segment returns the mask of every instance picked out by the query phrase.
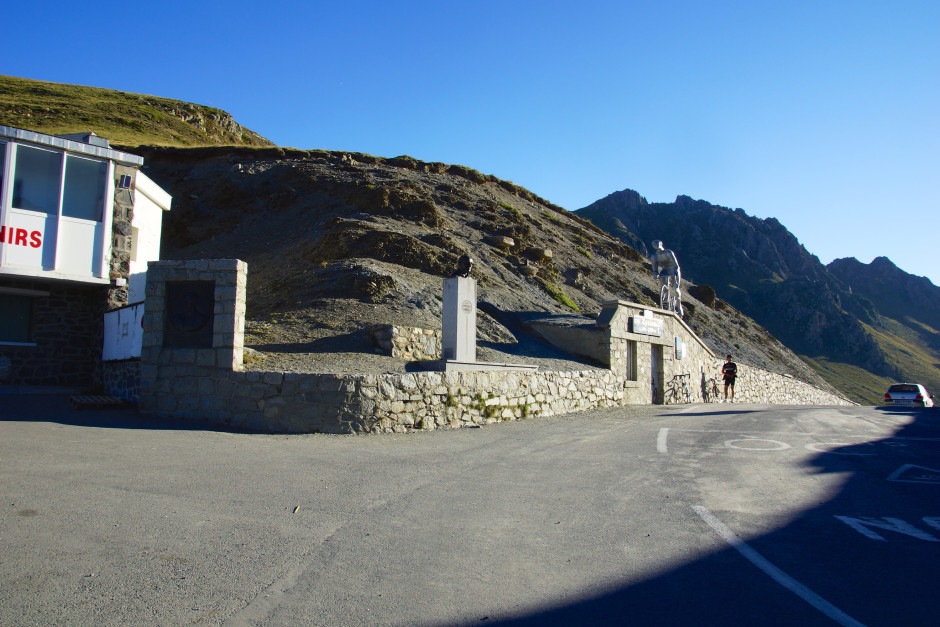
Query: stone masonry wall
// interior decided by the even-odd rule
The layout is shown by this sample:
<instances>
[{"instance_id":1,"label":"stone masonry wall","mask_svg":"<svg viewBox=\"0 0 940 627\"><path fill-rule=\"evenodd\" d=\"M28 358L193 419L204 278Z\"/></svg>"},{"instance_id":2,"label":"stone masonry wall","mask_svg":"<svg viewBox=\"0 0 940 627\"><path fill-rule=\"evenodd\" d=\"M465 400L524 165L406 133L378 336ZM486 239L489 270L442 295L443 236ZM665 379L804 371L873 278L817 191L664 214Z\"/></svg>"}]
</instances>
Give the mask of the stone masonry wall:
<instances>
[{"instance_id":1,"label":"stone masonry wall","mask_svg":"<svg viewBox=\"0 0 940 627\"><path fill-rule=\"evenodd\" d=\"M0 385L30 385L84 388L91 387L95 382L100 361L105 293L108 286L72 284L68 283L0 279L0 287L31 290L49 295L32 297L32 335L35 343L28 345L0 345Z\"/></svg>"},{"instance_id":2,"label":"stone masonry wall","mask_svg":"<svg viewBox=\"0 0 940 627\"><path fill-rule=\"evenodd\" d=\"M372 375L332 375L243 370L241 360L247 268L238 260L153 262L149 264L140 403L141 409L162 415L201 419L238 428L269 432L377 433L449 428L583 411L596 408L660 402L713 402L719 399L721 362L676 315L624 302L607 303L595 329L579 336L579 341L596 341L595 354L608 357L611 368L569 372L485 370ZM211 279L216 280L214 336L212 349L170 348L163 346L163 298L166 281ZM851 403L796 379L739 364L736 399L740 402L841 405ZM630 319L639 315L664 321L655 336L643 332L643 324ZM406 338L424 336L423 330L411 329L400 335Z\"/></svg>"},{"instance_id":3,"label":"stone masonry wall","mask_svg":"<svg viewBox=\"0 0 940 627\"><path fill-rule=\"evenodd\" d=\"M135 404L139 402L141 365L139 359L133 358L124 360L103 361L101 368L101 379L104 393Z\"/></svg>"},{"instance_id":4,"label":"stone masonry wall","mask_svg":"<svg viewBox=\"0 0 940 627\"><path fill-rule=\"evenodd\" d=\"M813 386L787 375L775 373L738 363L734 397L735 402L770 404L805 405L836 405L847 406L853 404L844 398ZM724 394L722 377L717 376L717 398L709 398L710 402L723 398ZM715 372L719 372L725 360L715 360L712 365Z\"/></svg>"},{"instance_id":5,"label":"stone masonry wall","mask_svg":"<svg viewBox=\"0 0 940 627\"><path fill-rule=\"evenodd\" d=\"M130 271L130 261L132 246L132 229L134 198L132 190L133 183L129 189L122 189L116 184L122 175L130 176L132 180L136 178L137 168L115 164L114 172L115 188L113 199L111 250L109 273L112 283L108 290L106 309L109 311L127 305L128 291L126 282L119 286L114 284L113 279L128 279Z\"/></svg>"},{"instance_id":6,"label":"stone masonry wall","mask_svg":"<svg viewBox=\"0 0 940 627\"><path fill-rule=\"evenodd\" d=\"M227 260L156 261L148 264L141 362L140 408L145 411L162 409L170 406L184 415L192 415L193 395L206 395L214 398L201 398L196 404L206 409L217 406L227 396L210 383L216 373L229 373L242 369L247 267L243 261ZM211 329L211 347L165 347L167 283L190 281L214 281Z\"/></svg>"},{"instance_id":7,"label":"stone masonry wall","mask_svg":"<svg viewBox=\"0 0 940 627\"><path fill-rule=\"evenodd\" d=\"M628 384L608 370L565 372L484 371L428 372L391 375L332 375L257 371L221 372L216 369L190 366L178 370L173 380L160 382L159 402L151 411L163 415L205 419L227 426L257 431L295 433L380 433L451 428L554 415L631 404ZM743 368L738 379L739 402L828 405L843 405L848 403L800 381L758 369Z\"/></svg>"},{"instance_id":8,"label":"stone masonry wall","mask_svg":"<svg viewBox=\"0 0 940 627\"><path fill-rule=\"evenodd\" d=\"M628 366L630 350L627 345L632 343L636 364L634 378L641 385L634 394L633 403L657 403L714 402L724 397L721 368L725 361L714 354L675 313L620 301L607 302L598 318L595 340L601 347L592 351L608 354L607 361L613 371L626 377L632 368ZM838 395L822 390L789 376L738 363L738 373L735 389L735 401L774 404L851 405L850 401ZM662 321L662 335L655 336L635 332L630 319L647 317ZM659 352L660 372L654 373L653 352ZM654 390L651 385L655 378L659 386ZM584 343L583 336L578 341Z\"/></svg>"},{"instance_id":9,"label":"stone masonry wall","mask_svg":"<svg viewBox=\"0 0 940 627\"><path fill-rule=\"evenodd\" d=\"M205 419L232 427L269 432L304 433L376 433L459 427L541 416L548 416L624 404L623 385L609 371L597 370L574 372L475 371L409 373L396 375L353 375L349 376L255 371L223 373L209 368L190 367L185 370L187 376L160 384L157 405L150 410L162 415Z\"/></svg>"},{"instance_id":10,"label":"stone masonry wall","mask_svg":"<svg viewBox=\"0 0 940 627\"><path fill-rule=\"evenodd\" d=\"M411 361L436 360L441 358L442 334L441 330L385 324L371 327L370 332L374 345L387 355Z\"/></svg>"}]
</instances>

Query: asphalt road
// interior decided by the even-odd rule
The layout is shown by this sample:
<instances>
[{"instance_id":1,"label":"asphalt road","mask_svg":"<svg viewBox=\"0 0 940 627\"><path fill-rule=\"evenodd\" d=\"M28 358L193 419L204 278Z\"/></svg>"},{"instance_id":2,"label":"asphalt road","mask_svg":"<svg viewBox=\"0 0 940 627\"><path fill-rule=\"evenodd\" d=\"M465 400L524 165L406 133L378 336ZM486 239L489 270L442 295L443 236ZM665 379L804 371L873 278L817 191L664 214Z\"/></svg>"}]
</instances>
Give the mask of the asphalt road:
<instances>
[{"instance_id":1,"label":"asphalt road","mask_svg":"<svg viewBox=\"0 0 940 627\"><path fill-rule=\"evenodd\" d=\"M0 395L0 625L574 625L937 625L940 611L940 415L937 411L725 405L630 408L448 431L382 436L277 436L225 432L201 425L150 419L131 412L70 410L64 397Z\"/></svg>"}]
</instances>

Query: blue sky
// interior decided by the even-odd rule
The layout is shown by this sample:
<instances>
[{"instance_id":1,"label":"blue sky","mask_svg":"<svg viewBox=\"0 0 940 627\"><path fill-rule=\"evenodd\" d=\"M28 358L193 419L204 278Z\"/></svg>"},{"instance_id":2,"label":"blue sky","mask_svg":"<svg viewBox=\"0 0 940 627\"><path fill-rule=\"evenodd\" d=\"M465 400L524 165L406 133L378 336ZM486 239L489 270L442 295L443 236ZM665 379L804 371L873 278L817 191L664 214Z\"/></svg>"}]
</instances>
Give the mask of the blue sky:
<instances>
[{"instance_id":1,"label":"blue sky","mask_svg":"<svg viewBox=\"0 0 940 627\"><path fill-rule=\"evenodd\" d=\"M462 164L514 182L572 211L616 191L632 188L651 201L672 201L679 193L780 221L824 263L843 256L866 262L885 255L906 271L940 282L940 232L936 220L940 203L940 5L935 1L643 2L476 1L472 3L410 1L168 2L46 2L40 15L29 2L6 7L1 74L175 98L225 109L240 123L283 146L344 150Z\"/></svg>"}]
</instances>

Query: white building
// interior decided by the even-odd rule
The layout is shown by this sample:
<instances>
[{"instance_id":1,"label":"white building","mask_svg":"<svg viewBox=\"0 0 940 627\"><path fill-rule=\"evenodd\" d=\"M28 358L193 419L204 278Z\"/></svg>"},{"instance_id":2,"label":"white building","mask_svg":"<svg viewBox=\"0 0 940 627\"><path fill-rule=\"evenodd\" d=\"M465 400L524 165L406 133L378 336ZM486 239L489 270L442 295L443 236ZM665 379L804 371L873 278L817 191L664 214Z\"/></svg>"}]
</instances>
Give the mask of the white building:
<instances>
[{"instance_id":1,"label":"white building","mask_svg":"<svg viewBox=\"0 0 940 627\"><path fill-rule=\"evenodd\" d=\"M140 337L139 328L147 262L158 259L163 212L170 209L171 197L139 170L143 158L110 148L108 141L93 134L53 136L0 125L0 386L65 386L79 388L113 384L114 375L133 378L134 358L139 357ZM137 319L137 329L127 323L129 318Z\"/></svg>"}]
</instances>

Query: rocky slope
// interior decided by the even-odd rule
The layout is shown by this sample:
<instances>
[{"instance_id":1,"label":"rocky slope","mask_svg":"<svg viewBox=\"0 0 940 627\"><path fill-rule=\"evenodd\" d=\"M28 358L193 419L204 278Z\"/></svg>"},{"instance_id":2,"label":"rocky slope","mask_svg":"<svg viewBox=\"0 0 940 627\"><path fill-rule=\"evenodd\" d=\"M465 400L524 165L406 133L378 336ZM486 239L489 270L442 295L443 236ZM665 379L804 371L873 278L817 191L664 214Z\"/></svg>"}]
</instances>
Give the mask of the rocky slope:
<instances>
[{"instance_id":1,"label":"rocky slope","mask_svg":"<svg viewBox=\"0 0 940 627\"><path fill-rule=\"evenodd\" d=\"M871 301L880 314L901 321L911 321L930 328L935 332L924 339L940 348L940 289L925 277L912 275L900 269L886 257L878 257L869 264L865 264L853 258L837 259L827 265L827 269L838 278L856 295Z\"/></svg>"},{"instance_id":2,"label":"rocky slope","mask_svg":"<svg viewBox=\"0 0 940 627\"><path fill-rule=\"evenodd\" d=\"M550 356L520 329L525 319L555 315L578 316L585 321L599 312L601 303L614 298L651 304L658 293L644 256L589 223L511 183L460 166L421 162L405 156L388 159L352 153L282 149L174 149L139 147L134 151L144 156L146 173L174 196L173 210L165 216L163 258L238 257L248 262L249 345L273 355L282 364L294 363L286 355L321 353L368 358L371 352L363 332L372 324L389 323L440 328L442 279L452 271L460 254L470 254L476 262L474 273L479 282L481 348L521 360ZM686 320L717 353L733 352L739 362L790 374L825 387L825 383L790 351L757 324L725 303L686 297ZM330 359L319 359L317 368L330 368Z\"/></svg>"},{"instance_id":3,"label":"rocky slope","mask_svg":"<svg viewBox=\"0 0 940 627\"><path fill-rule=\"evenodd\" d=\"M753 218L740 209L733 210L679 195L674 203L649 203L632 189L610 195L576 212L644 253L652 239L661 239L678 255L685 278L712 286L718 295L767 328L774 335L829 376L830 381L862 402L877 402L889 380L911 378L932 385L940 385L938 373L919 364L931 358L918 354L916 361L908 346L914 338L898 338L897 323L918 336L926 346L940 347L940 291L925 278L908 275L882 257L868 266L853 260L839 260L825 267L778 220ZM915 328L903 322L908 316L921 324ZM850 371L833 365L849 365Z\"/></svg>"}]
</instances>

